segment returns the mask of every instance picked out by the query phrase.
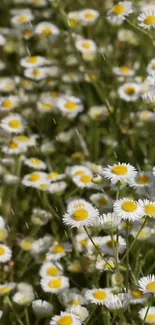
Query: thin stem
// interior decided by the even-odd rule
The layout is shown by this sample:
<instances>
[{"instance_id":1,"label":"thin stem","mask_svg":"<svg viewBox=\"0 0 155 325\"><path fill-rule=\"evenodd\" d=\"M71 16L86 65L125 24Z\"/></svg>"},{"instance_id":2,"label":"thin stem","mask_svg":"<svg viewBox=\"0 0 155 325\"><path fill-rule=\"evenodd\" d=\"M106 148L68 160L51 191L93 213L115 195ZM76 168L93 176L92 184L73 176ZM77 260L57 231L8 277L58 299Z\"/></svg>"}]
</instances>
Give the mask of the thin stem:
<instances>
[{"instance_id":1,"label":"thin stem","mask_svg":"<svg viewBox=\"0 0 155 325\"><path fill-rule=\"evenodd\" d=\"M145 225L147 221L147 219L145 219L145 220L138 232L136 236L127 250L125 254L121 260L121 264L122 263L130 251L134 245L141 231Z\"/></svg>"},{"instance_id":2,"label":"thin stem","mask_svg":"<svg viewBox=\"0 0 155 325\"><path fill-rule=\"evenodd\" d=\"M24 324L19 317L19 314L18 316L13 306L11 301L10 300L8 296L6 299L6 300L8 304L12 310L14 314L18 324L23 325L24 325Z\"/></svg>"},{"instance_id":3,"label":"thin stem","mask_svg":"<svg viewBox=\"0 0 155 325\"><path fill-rule=\"evenodd\" d=\"M29 316L28 312L28 308L25 309L25 314L26 324L29 325L30 325Z\"/></svg>"}]
</instances>

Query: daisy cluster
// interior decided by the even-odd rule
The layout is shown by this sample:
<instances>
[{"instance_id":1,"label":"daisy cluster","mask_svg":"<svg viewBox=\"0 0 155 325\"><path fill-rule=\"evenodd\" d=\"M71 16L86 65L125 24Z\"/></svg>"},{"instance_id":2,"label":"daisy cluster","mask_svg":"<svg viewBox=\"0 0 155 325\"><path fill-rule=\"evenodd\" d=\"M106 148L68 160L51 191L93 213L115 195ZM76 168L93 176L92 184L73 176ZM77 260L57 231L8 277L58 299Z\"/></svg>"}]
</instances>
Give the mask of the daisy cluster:
<instances>
[{"instance_id":1,"label":"daisy cluster","mask_svg":"<svg viewBox=\"0 0 155 325\"><path fill-rule=\"evenodd\" d=\"M155 120L155 1L143 1L85 0L81 1L63 0L0 0L0 201L0 317L2 324L39 325L102 325L155 324L155 263L154 259L155 241L155 136L154 130Z\"/></svg>"}]
</instances>

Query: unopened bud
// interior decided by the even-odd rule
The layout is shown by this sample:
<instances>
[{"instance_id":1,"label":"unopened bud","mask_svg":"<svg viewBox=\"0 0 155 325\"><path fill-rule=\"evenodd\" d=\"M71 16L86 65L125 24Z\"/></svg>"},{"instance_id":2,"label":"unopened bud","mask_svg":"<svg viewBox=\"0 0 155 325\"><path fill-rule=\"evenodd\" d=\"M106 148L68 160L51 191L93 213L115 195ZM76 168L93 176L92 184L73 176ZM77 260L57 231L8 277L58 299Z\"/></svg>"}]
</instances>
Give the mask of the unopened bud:
<instances>
[{"instance_id":1,"label":"unopened bud","mask_svg":"<svg viewBox=\"0 0 155 325\"><path fill-rule=\"evenodd\" d=\"M99 174L95 174L94 176L93 174L92 182L96 184L101 184L102 182L102 178Z\"/></svg>"}]
</instances>

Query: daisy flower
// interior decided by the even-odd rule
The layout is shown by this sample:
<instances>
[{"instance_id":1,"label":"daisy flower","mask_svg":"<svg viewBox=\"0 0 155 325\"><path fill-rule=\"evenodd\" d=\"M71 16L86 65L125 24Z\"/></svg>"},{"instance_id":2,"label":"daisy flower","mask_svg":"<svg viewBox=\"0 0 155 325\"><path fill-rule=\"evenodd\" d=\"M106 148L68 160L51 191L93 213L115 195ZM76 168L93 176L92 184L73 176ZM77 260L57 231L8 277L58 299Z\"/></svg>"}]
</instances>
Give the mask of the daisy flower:
<instances>
[{"instance_id":1,"label":"daisy flower","mask_svg":"<svg viewBox=\"0 0 155 325\"><path fill-rule=\"evenodd\" d=\"M155 275L147 275L149 276L145 276L141 278L140 279L138 282L139 290L143 291L145 293L151 293L155 294Z\"/></svg>"},{"instance_id":2,"label":"daisy flower","mask_svg":"<svg viewBox=\"0 0 155 325\"><path fill-rule=\"evenodd\" d=\"M11 23L16 26L20 26L25 24L29 24L34 18L33 14L29 11L25 11L25 13L23 10L23 14L19 15L21 14L19 14L11 18Z\"/></svg>"},{"instance_id":3,"label":"daisy flower","mask_svg":"<svg viewBox=\"0 0 155 325\"><path fill-rule=\"evenodd\" d=\"M28 292L21 292L19 291L15 293L12 298L13 302L14 302L19 305L24 306L29 305L32 301L34 298L34 293L30 291Z\"/></svg>"},{"instance_id":4,"label":"daisy flower","mask_svg":"<svg viewBox=\"0 0 155 325\"><path fill-rule=\"evenodd\" d=\"M43 37L51 37L59 35L60 32L58 28L54 25L49 22L45 21L43 21L38 24L37 24L35 29L35 33Z\"/></svg>"},{"instance_id":5,"label":"daisy flower","mask_svg":"<svg viewBox=\"0 0 155 325\"><path fill-rule=\"evenodd\" d=\"M24 177L22 181L22 184L26 186L34 187L39 184L41 184L45 181L47 181L47 174L43 172L35 171L37 172L34 172L30 174L28 174L25 176Z\"/></svg>"},{"instance_id":6,"label":"daisy flower","mask_svg":"<svg viewBox=\"0 0 155 325\"><path fill-rule=\"evenodd\" d=\"M53 312L53 306L48 302L44 300L39 299L32 301L32 309L35 315L40 319L42 318L51 316Z\"/></svg>"},{"instance_id":7,"label":"daisy flower","mask_svg":"<svg viewBox=\"0 0 155 325\"><path fill-rule=\"evenodd\" d=\"M117 250L118 254L122 254L124 251L126 247L126 243L123 237L122 236L118 236L118 239L115 234L113 239L114 240L112 240L110 235L102 237L102 245L101 247L103 252L107 255L113 256L114 255L114 251L117 247Z\"/></svg>"},{"instance_id":8,"label":"daisy flower","mask_svg":"<svg viewBox=\"0 0 155 325\"><path fill-rule=\"evenodd\" d=\"M141 304L147 301L149 297L149 295L147 294L143 294L141 291L137 290L133 290L129 292L130 296L130 304Z\"/></svg>"},{"instance_id":9,"label":"daisy flower","mask_svg":"<svg viewBox=\"0 0 155 325\"><path fill-rule=\"evenodd\" d=\"M85 203L84 207L77 207L73 209L73 210L69 212L67 211L63 217L63 223L66 225L71 227L72 228L78 228L84 226L93 226L93 223L98 219L99 215L99 213L97 209L93 207L90 203Z\"/></svg>"},{"instance_id":10,"label":"daisy flower","mask_svg":"<svg viewBox=\"0 0 155 325\"><path fill-rule=\"evenodd\" d=\"M27 237L23 239L22 239L19 244L22 250L27 251L31 251L32 250L32 246L34 239L30 238L31 237Z\"/></svg>"},{"instance_id":11,"label":"daisy flower","mask_svg":"<svg viewBox=\"0 0 155 325\"><path fill-rule=\"evenodd\" d=\"M20 65L23 67L27 68L31 67L35 67L42 66L50 62L45 58L41 56L29 56L27 57L26 57L20 60Z\"/></svg>"},{"instance_id":12,"label":"daisy flower","mask_svg":"<svg viewBox=\"0 0 155 325\"><path fill-rule=\"evenodd\" d=\"M138 201L143 210L143 216L145 215L151 217L155 217L155 202L147 200L148 199L141 200L141 199Z\"/></svg>"},{"instance_id":13,"label":"daisy flower","mask_svg":"<svg viewBox=\"0 0 155 325\"><path fill-rule=\"evenodd\" d=\"M85 303L85 299L80 293L76 292L71 292L73 291L69 292L68 291L63 293L62 294L61 298L64 305L68 307L77 306L84 305Z\"/></svg>"},{"instance_id":14,"label":"daisy flower","mask_svg":"<svg viewBox=\"0 0 155 325\"><path fill-rule=\"evenodd\" d=\"M7 246L2 244L0 244L0 263L4 263L8 262L11 258L12 257L12 253L11 249Z\"/></svg>"},{"instance_id":15,"label":"daisy flower","mask_svg":"<svg viewBox=\"0 0 155 325\"><path fill-rule=\"evenodd\" d=\"M83 9L85 10L81 10L79 13L79 17L80 21L82 24L83 25L89 25L95 23L93 22L97 22L96 21L99 16L100 15L98 11L93 9Z\"/></svg>"},{"instance_id":16,"label":"daisy flower","mask_svg":"<svg viewBox=\"0 0 155 325\"><path fill-rule=\"evenodd\" d=\"M0 286L0 296L8 294L16 287L16 284L14 283L10 283L12 282L8 283L2 284Z\"/></svg>"},{"instance_id":17,"label":"daisy flower","mask_svg":"<svg viewBox=\"0 0 155 325\"><path fill-rule=\"evenodd\" d=\"M118 93L119 97L125 101L130 102L130 101L133 102L139 99L139 98L141 94L141 86L137 83L126 83L124 84L118 88Z\"/></svg>"},{"instance_id":18,"label":"daisy flower","mask_svg":"<svg viewBox=\"0 0 155 325\"><path fill-rule=\"evenodd\" d=\"M128 293L118 293L120 294L115 295L117 294L111 294L108 300L105 305L106 305L106 307L110 310L118 310L124 308L128 306L130 302L130 297Z\"/></svg>"},{"instance_id":19,"label":"daisy flower","mask_svg":"<svg viewBox=\"0 0 155 325\"><path fill-rule=\"evenodd\" d=\"M119 181L124 181L129 182L129 180L134 179L137 173L135 167L129 164L123 163L119 163L111 166L109 164L109 166L102 169L102 174L105 178L110 179L113 184L115 184Z\"/></svg>"},{"instance_id":20,"label":"daisy flower","mask_svg":"<svg viewBox=\"0 0 155 325\"><path fill-rule=\"evenodd\" d=\"M65 174L59 174L58 172L54 171L53 171L49 173L47 177L48 177L48 179L52 182L59 181L65 178Z\"/></svg>"},{"instance_id":21,"label":"daisy flower","mask_svg":"<svg viewBox=\"0 0 155 325\"><path fill-rule=\"evenodd\" d=\"M18 114L11 114L1 120L0 124L1 128L5 130L10 133L22 133L24 131L25 127L25 123L22 117Z\"/></svg>"},{"instance_id":22,"label":"daisy flower","mask_svg":"<svg viewBox=\"0 0 155 325\"><path fill-rule=\"evenodd\" d=\"M71 312L61 312L60 315L58 315L54 316L50 322L50 325L81 325L81 321L79 317L73 313Z\"/></svg>"},{"instance_id":23,"label":"daisy flower","mask_svg":"<svg viewBox=\"0 0 155 325\"><path fill-rule=\"evenodd\" d=\"M111 198L109 198L106 194L102 193L99 192L99 193L92 194L90 197L91 202L96 206L98 207L96 208L99 208L103 210L109 210L112 206L112 202Z\"/></svg>"},{"instance_id":24,"label":"daisy flower","mask_svg":"<svg viewBox=\"0 0 155 325\"><path fill-rule=\"evenodd\" d=\"M80 39L81 40L77 40L75 43L75 45L78 51L79 51L83 54L93 53L97 51L97 48L96 44L93 40L87 39Z\"/></svg>"},{"instance_id":25,"label":"daisy flower","mask_svg":"<svg viewBox=\"0 0 155 325\"><path fill-rule=\"evenodd\" d=\"M143 208L140 204L140 203L129 198L122 198L124 199L116 200L114 203L113 209L115 214L121 219L119 220L123 219L126 220L133 221L137 220L143 217L144 213L143 212Z\"/></svg>"},{"instance_id":26,"label":"daisy flower","mask_svg":"<svg viewBox=\"0 0 155 325\"><path fill-rule=\"evenodd\" d=\"M31 220L33 224L42 226L48 223L48 222L52 217L51 213L50 213L46 211L41 209L36 208L34 209L33 209L32 213Z\"/></svg>"},{"instance_id":27,"label":"daisy flower","mask_svg":"<svg viewBox=\"0 0 155 325\"><path fill-rule=\"evenodd\" d=\"M60 97L57 102L57 106L63 114L63 115L67 115L71 117L75 117L78 113L83 111L83 106L81 100L79 98L72 96L63 96L65 97Z\"/></svg>"},{"instance_id":28,"label":"daisy flower","mask_svg":"<svg viewBox=\"0 0 155 325\"><path fill-rule=\"evenodd\" d=\"M155 9L151 8L153 9L146 9L145 12L140 13L138 17L139 26L144 29L150 30L151 28L155 28Z\"/></svg>"},{"instance_id":29,"label":"daisy flower","mask_svg":"<svg viewBox=\"0 0 155 325\"><path fill-rule=\"evenodd\" d=\"M46 78L47 76L47 72L44 67L37 67L35 68L26 68L24 71L24 76L31 79L38 81L39 81Z\"/></svg>"},{"instance_id":30,"label":"daisy flower","mask_svg":"<svg viewBox=\"0 0 155 325\"><path fill-rule=\"evenodd\" d=\"M155 70L155 58L151 59L151 60L148 65L147 67L147 71L149 75L154 74Z\"/></svg>"},{"instance_id":31,"label":"daisy flower","mask_svg":"<svg viewBox=\"0 0 155 325\"><path fill-rule=\"evenodd\" d=\"M105 214L102 214L99 218L98 222L98 226L105 230L110 230L116 228L117 228L121 221L120 222L120 218L117 214L113 213L109 213Z\"/></svg>"},{"instance_id":32,"label":"daisy flower","mask_svg":"<svg viewBox=\"0 0 155 325\"><path fill-rule=\"evenodd\" d=\"M62 275L63 271L62 265L59 263L45 262L41 267L40 271L39 273L41 277L55 277L61 275Z\"/></svg>"},{"instance_id":33,"label":"daisy flower","mask_svg":"<svg viewBox=\"0 0 155 325\"><path fill-rule=\"evenodd\" d=\"M71 28L74 28L78 26L80 22L80 12L78 11L72 11L67 14L67 19L68 23Z\"/></svg>"},{"instance_id":34,"label":"daisy flower","mask_svg":"<svg viewBox=\"0 0 155 325\"><path fill-rule=\"evenodd\" d=\"M87 167L82 165L75 165L71 167L67 167L66 170L67 175L71 177L76 176L78 176L86 174L90 174L91 176L93 175L90 169L90 168Z\"/></svg>"},{"instance_id":35,"label":"daisy flower","mask_svg":"<svg viewBox=\"0 0 155 325\"><path fill-rule=\"evenodd\" d=\"M19 105L19 100L18 96L9 95L11 96L1 98L0 101L0 111L7 112L13 110L15 108Z\"/></svg>"},{"instance_id":36,"label":"daisy flower","mask_svg":"<svg viewBox=\"0 0 155 325\"><path fill-rule=\"evenodd\" d=\"M113 271L114 268L115 270L116 264L115 259L112 257L105 257L103 261L103 259L99 257L96 263L96 269L102 272L105 271Z\"/></svg>"},{"instance_id":37,"label":"daisy flower","mask_svg":"<svg viewBox=\"0 0 155 325\"><path fill-rule=\"evenodd\" d=\"M109 288L97 288L99 289L94 289L86 291L85 296L86 300L89 302L99 305L105 305L109 298L111 291Z\"/></svg>"},{"instance_id":38,"label":"daisy flower","mask_svg":"<svg viewBox=\"0 0 155 325\"><path fill-rule=\"evenodd\" d=\"M124 1L122 2L118 2L113 8L108 11L107 16L108 21L112 24L122 24L125 19L129 16L129 14L133 12L132 5L133 4L129 1Z\"/></svg>"},{"instance_id":39,"label":"daisy flower","mask_svg":"<svg viewBox=\"0 0 155 325\"><path fill-rule=\"evenodd\" d=\"M115 75L119 76L130 77L134 75L135 73L135 71L127 66L124 66L120 67L115 67L112 69Z\"/></svg>"},{"instance_id":40,"label":"daisy flower","mask_svg":"<svg viewBox=\"0 0 155 325\"><path fill-rule=\"evenodd\" d=\"M78 175L74 176L72 180L73 180L73 181L76 185L77 187L84 188L98 188L98 186L93 183L93 174L92 176L89 172L89 174Z\"/></svg>"},{"instance_id":41,"label":"daisy flower","mask_svg":"<svg viewBox=\"0 0 155 325\"><path fill-rule=\"evenodd\" d=\"M48 189L49 193L53 194L56 193L60 194L64 192L66 190L67 184L66 182L60 181L58 182L54 182L51 184L50 184Z\"/></svg>"},{"instance_id":42,"label":"daisy flower","mask_svg":"<svg viewBox=\"0 0 155 325\"><path fill-rule=\"evenodd\" d=\"M55 294L59 293L65 289L69 287L69 281L67 277L63 276L58 276L56 277L45 277L41 279L41 286L44 292L47 292Z\"/></svg>"},{"instance_id":43,"label":"daisy flower","mask_svg":"<svg viewBox=\"0 0 155 325\"><path fill-rule=\"evenodd\" d=\"M14 137L14 141L15 141L21 145L28 147L32 147L34 146L35 148L36 144L36 141L38 137L38 135L33 134L29 136L25 135L26 134L22 134Z\"/></svg>"},{"instance_id":44,"label":"daisy flower","mask_svg":"<svg viewBox=\"0 0 155 325\"><path fill-rule=\"evenodd\" d=\"M71 246L70 243L61 243L55 242L49 250L47 254L47 260L50 261L55 261L59 260L67 254L67 252L71 250Z\"/></svg>"},{"instance_id":45,"label":"daisy flower","mask_svg":"<svg viewBox=\"0 0 155 325\"><path fill-rule=\"evenodd\" d=\"M92 120L102 120L109 116L109 112L107 107L105 106L94 106L90 108L88 112L88 114Z\"/></svg>"},{"instance_id":46,"label":"daisy flower","mask_svg":"<svg viewBox=\"0 0 155 325\"><path fill-rule=\"evenodd\" d=\"M25 158L24 160L24 164L28 166L37 170L42 170L46 169L47 166L46 165L43 161L37 158L33 158L35 157L31 158Z\"/></svg>"},{"instance_id":47,"label":"daisy flower","mask_svg":"<svg viewBox=\"0 0 155 325\"><path fill-rule=\"evenodd\" d=\"M139 312L139 316L142 321L144 321L145 318L145 323L150 324L154 324L155 322L155 307L151 307L151 305L148 310L148 307L146 307L142 308Z\"/></svg>"},{"instance_id":48,"label":"daisy flower","mask_svg":"<svg viewBox=\"0 0 155 325\"><path fill-rule=\"evenodd\" d=\"M11 139L13 140L9 143L7 144L9 145L3 145L2 148L2 152L3 152L10 155L14 154L16 155L26 152L27 148L27 147L23 145L23 144L16 141L14 140L16 139Z\"/></svg>"},{"instance_id":49,"label":"daisy flower","mask_svg":"<svg viewBox=\"0 0 155 325\"><path fill-rule=\"evenodd\" d=\"M67 310L67 312L71 312L72 313L78 317L80 318L81 322L83 322L88 318L89 314L88 310L84 307L82 306L71 306L73 307L68 307Z\"/></svg>"}]
</instances>

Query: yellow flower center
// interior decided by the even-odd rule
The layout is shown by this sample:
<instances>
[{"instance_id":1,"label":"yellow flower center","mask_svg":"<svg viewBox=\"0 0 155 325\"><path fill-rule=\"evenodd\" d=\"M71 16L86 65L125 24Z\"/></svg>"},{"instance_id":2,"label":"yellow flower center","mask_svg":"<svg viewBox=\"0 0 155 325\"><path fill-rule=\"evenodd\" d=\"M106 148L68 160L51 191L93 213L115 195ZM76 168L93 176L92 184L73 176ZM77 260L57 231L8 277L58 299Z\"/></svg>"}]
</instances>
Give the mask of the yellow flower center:
<instances>
[{"instance_id":1,"label":"yellow flower center","mask_svg":"<svg viewBox=\"0 0 155 325\"><path fill-rule=\"evenodd\" d=\"M144 120L148 120L150 116L149 112L142 112L140 116L140 118Z\"/></svg>"},{"instance_id":2,"label":"yellow flower center","mask_svg":"<svg viewBox=\"0 0 155 325\"><path fill-rule=\"evenodd\" d=\"M120 70L122 73L126 73L125 74L130 72L131 71L130 68L129 68L125 66L124 66L120 68Z\"/></svg>"},{"instance_id":3,"label":"yellow flower center","mask_svg":"<svg viewBox=\"0 0 155 325\"><path fill-rule=\"evenodd\" d=\"M126 212L133 212L137 210L137 206L135 202L129 201L125 201L122 205L122 209Z\"/></svg>"},{"instance_id":4,"label":"yellow flower center","mask_svg":"<svg viewBox=\"0 0 155 325\"><path fill-rule=\"evenodd\" d=\"M21 249L27 250L31 250L32 246L32 242L26 241L24 242L23 242L21 246L23 248Z\"/></svg>"},{"instance_id":5,"label":"yellow flower center","mask_svg":"<svg viewBox=\"0 0 155 325\"><path fill-rule=\"evenodd\" d=\"M139 291L132 291L132 295L133 297L139 299L137 298L142 298L143 297L143 293Z\"/></svg>"},{"instance_id":6,"label":"yellow flower center","mask_svg":"<svg viewBox=\"0 0 155 325\"><path fill-rule=\"evenodd\" d=\"M58 325L72 325L73 324L73 320L72 316L63 316L58 320L57 324L58 322Z\"/></svg>"},{"instance_id":7,"label":"yellow flower center","mask_svg":"<svg viewBox=\"0 0 155 325\"><path fill-rule=\"evenodd\" d=\"M49 36L52 34L52 29L49 27L45 27L47 28L44 28L42 32L44 34L42 35Z\"/></svg>"},{"instance_id":8,"label":"yellow flower center","mask_svg":"<svg viewBox=\"0 0 155 325\"><path fill-rule=\"evenodd\" d=\"M123 176L127 174L128 170L129 169L125 166L119 165L118 166L114 166L112 169L112 173L118 176Z\"/></svg>"},{"instance_id":9,"label":"yellow flower center","mask_svg":"<svg viewBox=\"0 0 155 325\"><path fill-rule=\"evenodd\" d=\"M92 177L88 175L82 175L81 180L83 183L87 184L92 183Z\"/></svg>"},{"instance_id":10,"label":"yellow flower center","mask_svg":"<svg viewBox=\"0 0 155 325\"><path fill-rule=\"evenodd\" d=\"M128 87L125 89L125 93L128 95L132 95L131 96L135 94L135 92L136 92L134 87Z\"/></svg>"},{"instance_id":11,"label":"yellow flower center","mask_svg":"<svg viewBox=\"0 0 155 325\"><path fill-rule=\"evenodd\" d=\"M124 13L126 9L126 8L123 4L119 4L115 6L114 7L112 10L112 12L116 15L120 15Z\"/></svg>"},{"instance_id":12,"label":"yellow flower center","mask_svg":"<svg viewBox=\"0 0 155 325\"><path fill-rule=\"evenodd\" d=\"M0 240L4 240L6 238L6 234L5 230L0 230Z\"/></svg>"},{"instance_id":13,"label":"yellow flower center","mask_svg":"<svg viewBox=\"0 0 155 325\"><path fill-rule=\"evenodd\" d=\"M95 17L94 13L90 12L88 12L85 14L85 18L89 20L90 18L90 20L94 18Z\"/></svg>"},{"instance_id":14,"label":"yellow flower center","mask_svg":"<svg viewBox=\"0 0 155 325\"><path fill-rule=\"evenodd\" d=\"M74 18L69 18L68 20L69 24L71 27L75 27L77 24L78 22L79 21Z\"/></svg>"},{"instance_id":15,"label":"yellow flower center","mask_svg":"<svg viewBox=\"0 0 155 325\"><path fill-rule=\"evenodd\" d=\"M155 282L150 282L152 283L149 283L146 287L147 290L153 292L155 292Z\"/></svg>"},{"instance_id":16,"label":"yellow flower center","mask_svg":"<svg viewBox=\"0 0 155 325\"><path fill-rule=\"evenodd\" d=\"M146 25L154 25L155 23L155 16L151 16L151 15L147 17L144 21Z\"/></svg>"},{"instance_id":17,"label":"yellow flower center","mask_svg":"<svg viewBox=\"0 0 155 325\"><path fill-rule=\"evenodd\" d=\"M18 19L19 23L27 23L29 19L28 18L27 16L20 16Z\"/></svg>"},{"instance_id":18,"label":"yellow flower center","mask_svg":"<svg viewBox=\"0 0 155 325\"><path fill-rule=\"evenodd\" d=\"M14 141L12 141L9 145L10 150L11 149L15 149L19 147L19 146L18 142Z\"/></svg>"},{"instance_id":19,"label":"yellow flower center","mask_svg":"<svg viewBox=\"0 0 155 325\"><path fill-rule=\"evenodd\" d=\"M114 241L111 240L107 242L107 246L110 248L112 248L118 246L118 245L117 241L113 240Z\"/></svg>"},{"instance_id":20,"label":"yellow flower center","mask_svg":"<svg viewBox=\"0 0 155 325\"><path fill-rule=\"evenodd\" d=\"M27 62L30 63L34 64L38 63L38 57L36 56L32 56L27 58Z\"/></svg>"},{"instance_id":21,"label":"yellow flower center","mask_svg":"<svg viewBox=\"0 0 155 325\"><path fill-rule=\"evenodd\" d=\"M86 247L87 245L87 239L84 239L80 241L81 246Z\"/></svg>"},{"instance_id":22,"label":"yellow flower center","mask_svg":"<svg viewBox=\"0 0 155 325\"><path fill-rule=\"evenodd\" d=\"M68 303L71 305L77 306L81 304L80 303L79 300L72 300Z\"/></svg>"},{"instance_id":23,"label":"yellow flower center","mask_svg":"<svg viewBox=\"0 0 155 325\"><path fill-rule=\"evenodd\" d=\"M102 206L106 206L108 202L105 198L101 198L99 199L98 200L98 204Z\"/></svg>"},{"instance_id":24,"label":"yellow flower center","mask_svg":"<svg viewBox=\"0 0 155 325\"><path fill-rule=\"evenodd\" d=\"M142 184L146 184L150 182L150 178L148 176L144 175L140 176L137 180L137 183Z\"/></svg>"},{"instance_id":25,"label":"yellow flower center","mask_svg":"<svg viewBox=\"0 0 155 325\"><path fill-rule=\"evenodd\" d=\"M12 120L9 122L9 126L16 129L23 127L22 126L21 122L19 120L15 119L16 120Z\"/></svg>"},{"instance_id":26,"label":"yellow flower center","mask_svg":"<svg viewBox=\"0 0 155 325\"><path fill-rule=\"evenodd\" d=\"M39 174L35 173L29 176L29 180L33 182L39 181L41 178Z\"/></svg>"},{"instance_id":27,"label":"yellow flower center","mask_svg":"<svg viewBox=\"0 0 155 325\"><path fill-rule=\"evenodd\" d=\"M85 49L90 49L91 46L89 42L83 42L82 47Z\"/></svg>"},{"instance_id":28,"label":"yellow flower center","mask_svg":"<svg viewBox=\"0 0 155 325\"><path fill-rule=\"evenodd\" d=\"M44 103L42 106L45 111L51 111L49 110L53 109L53 105L52 104Z\"/></svg>"},{"instance_id":29,"label":"yellow flower center","mask_svg":"<svg viewBox=\"0 0 155 325\"><path fill-rule=\"evenodd\" d=\"M107 293L104 291L103 291L97 290L99 291L95 291L93 294L94 298L98 300L105 300L107 297Z\"/></svg>"},{"instance_id":30,"label":"yellow flower center","mask_svg":"<svg viewBox=\"0 0 155 325\"><path fill-rule=\"evenodd\" d=\"M75 272L81 272L81 270L82 270L80 265L78 264L74 264L70 266L69 269L70 271Z\"/></svg>"},{"instance_id":31,"label":"yellow flower center","mask_svg":"<svg viewBox=\"0 0 155 325\"><path fill-rule=\"evenodd\" d=\"M73 217L75 221L82 221L87 219L89 215L88 211L84 209L78 209L80 210L76 210L73 214Z\"/></svg>"},{"instance_id":32,"label":"yellow flower center","mask_svg":"<svg viewBox=\"0 0 155 325\"><path fill-rule=\"evenodd\" d=\"M11 109L12 108L14 103L13 102L12 100L5 100L4 99L3 104L4 109Z\"/></svg>"},{"instance_id":33,"label":"yellow flower center","mask_svg":"<svg viewBox=\"0 0 155 325\"><path fill-rule=\"evenodd\" d=\"M32 75L35 77L40 77L41 73L40 70L36 69L35 68L32 72Z\"/></svg>"},{"instance_id":34,"label":"yellow flower center","mask_svg":"<svg viewBox=\"0 0 155 325\"><path fill-rule=\"evenodd\" d=\"M54 279L49 282L49 286L52 288L58 289L62 287L62 279L60 278L56 278L58 279Z\"/></svg>"},{"instance_id":35,"label":"yellow flower center","mask_svg":"<svg viewBox=\"0 0 155 325\"><path fill-rule=\"evenodd\" d=\"M64 246L60 245L56 245L53 249L53 252L57 254L62 253L65 251Z\"/></svg>"},{"instance_id":36,"label":"yellow flower center","mask_svg":"<svg viewBox=\"0 0 155 325\"><path fill-rule=\"evenodd\" d=\"M147 204L145 207L145 211L146 215L155 215L155 206L152 204Z\"/></svg>"},{"instance_id":37,"label":"yellow flower center","mask_svg":"<svg viewBox=\"0 0 155 325\"><path fill-rule=\"evenodd\" d=\"M60 174L56 172L52 172L48 174L48 178L51 179L56 179L59 175Z\"/></svg>"},{"instance_id":38,"label":"yellow flower center","mask_svg":"<svg viewBox=\"0 0 155 325\"><path fill-rule=\"evenodd\" d=\"M59 269L56 267L54 266L47 269L47 274L50 276L57 276L59 273Z\"/></svg>"},{"instance_id":39,"label":"yellow flower center","mask_svg":"<svg viewBox=\"0 0 155 325\"><path fill-rule=\"evenodd\" d=\"M151 314L147 315L147 316L145 320L146 323L149 323L153 325L152 323L155 322L155 314Z\"/></svg>"},{"instance_id":40,"label":"yellow flower center","mask_svg":"<svg viewBox=\"0 0 155 325\"><path fill-rule=\"evenodd\" d=\"M65 104L65 108L69 110L75 110L77 108L77 104L71 101L69 101Z\"/></svg>"},{"instance_id":41,"label":"yellow flower center","mask_svg":"<svg viewBox=\"0 0 155 325\"><path fill-rule=\"evenodd\" d=\"M30 139L26 136L18 136L17 139L22 142L26 142Z\"/></svg>"},{"instance_id":42,"label":"yellow flower center","mask_svg":"<svg viewBox=\"0 0 155 325\"><path fill-rule=\"evenodd\" d=\"M2 287L0 289L0 294L2 294L9 293L11 289L10 287L6 286Z\"/></svg>"},{"instance_id":43,"label":"yellow flower center","mask_svg":"<svg viewBox=\"0 0 155 325\"><path fill-rule=\"evenodd\" d=\"M34 165L35 165L39 166L41 163L42 162L38 159L36 158L32 158L34 159L31 159L31 163Z\"/></svg>"},{"instance_id":44,"label":"yellow flower center","mask_svg":"<svg viewBox=\"0 0 155 325\"><path fill-rule=\"evenodd\" d=\"M0 249L0 256L5 255L6 251L4 247L1 246Z\"/></svg>"},{"instance_id":45,"label":"yellow flower center","mask_svg":"<svg viewBox=\"0 0 155 325\"><path fill-rule=\"evenodd\" d=\"M22 32L25 37L29 37L32 36L32 31L27 29L23 30Z\"/></svg>"}]
</instances>

